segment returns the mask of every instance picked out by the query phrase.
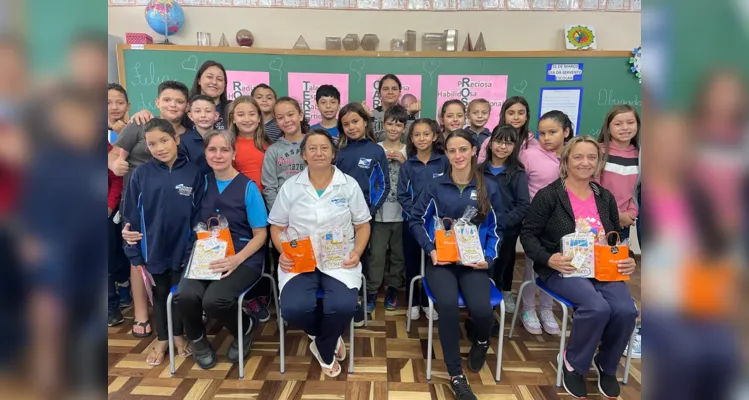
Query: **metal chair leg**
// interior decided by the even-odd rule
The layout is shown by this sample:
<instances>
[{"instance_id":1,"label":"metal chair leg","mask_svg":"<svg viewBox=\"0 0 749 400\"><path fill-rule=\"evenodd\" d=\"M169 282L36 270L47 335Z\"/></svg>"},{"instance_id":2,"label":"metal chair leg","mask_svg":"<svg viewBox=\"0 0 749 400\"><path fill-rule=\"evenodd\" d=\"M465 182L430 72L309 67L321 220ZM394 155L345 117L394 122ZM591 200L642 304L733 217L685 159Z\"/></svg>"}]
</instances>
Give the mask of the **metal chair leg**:
<instances>
[{"instance_id":1,"label":"metal chair leg","mask_svg":"<svg viewBox=\"0 0 749 400\"><path fill-rule=\"evenodd\" d=\"M428 340L427 363L426 378L429 382L431 379L431 371L432 357L433 335L433 320L432 316L434 307L434 304L430 297L428 298L429 306L428 325Z\"/></svg>"},{"instance_id":2,"label":"metal chair leg","mask_svg":"<svg viewBox=\"0 0 749 400\"><path fill-rule=\"evenodd\" d=\"M238 301L238 316L237 314L238 322L238 339L239 361L239 379L244 379L244 337L243 320L242 315L243 311L242 306L245 295L249 289L240 294Z\"/></svg>"},{"instance_id":3,"label":"metal chair leg","mask_svg":"<svg viewBox=\"0 0 749 400\"><path fill-rule=\"evenodd\" d=\"M626 359L623 379L623 383L625 386L628 382L631 364L631 359L633 348L635 336L636 336L637 328L635 325L635 327L629 341Z\"/></svg>"},{"instance_id":4,"label":"metal chair leg","mask_svg":"<svg viewBox=\"0 0 749 400\"><path fill-rule=\"evenodd\" d=\"M504 324L505 320L505 315L506 311L503 299L500 303L500 316L499 325L500 325L498 338L496 376L494 381L499 382L501 377L501 369L503 349Z\"/></svg>"},{"instance_id":5,"label":"metal chair leg","mask_svg":"<svg viewBox=\"0 0 749 400\"><path fill-rule=\"evenodd\" d=\"M363 300L364 322L364 327L368 327L368 314L367 309L368 311L367 302L367 294L366 279L362 273Z\"/></svg>"},{"instance_id":6,"label":"metal chair leg","mask_svg":"<svg viewBox=\"0 0 749 400\"><path fill-rule=\"evenodd\" d=\"M525 288L528 284L534 284L534 281L526 281L521 284L518 293L518 300L516 306L515 312L512 319L510 332L508 338L512 338L517 319L518 313L519 315L521 311L522 299L522 295Z\"/></svg>"},{"instance_id":7,"label":"metal chair leg","mask_svg":"<svg viewBox=\"0 0 749 400\"><path fill-rule=\"evenodd\" d=\"M568 322L568 311L567 307L563 304L561 302L557 301L560 305L563 312L563 316L561 332L561 336L558 359L556 387L561 387L562 381L562 370L564 362L564 351L566 339L567 326Z\"/></svg>"},{"instance_id":8,"label":"metal chair leg","mask_svg":"<svg viewBox=\"0 0 749 400\"><path fill-rule=\"evenodd\" d=\"M355 328L354 323L354 318L351 319L350 330L350 337L349 360L349 374L354 374L354 332Z\"/></svg>"},{"instance_id":9,"label":"metal chair leg","mask_svg":"<svg viewBox=\"0 0 749 400\"><path fill-rule=\"evenodd\" d=\"M406 317L407 321L406 332L410 332L411 319L410 316L410 311L412 307L413 301L413 295L415 283L418 280L422 279L422 275L418 275L413 278L412 279L410 283L410 288L408 302L408 307L406 311Z\"/></svg>"},{"instance_id":10,"label":"metal chair leg","mask_svg":"<svg viewBox=\"0 0 749 400\"><path fill-rule=\"evenodd\" d=\"M167 299L167 314L168 336L169 351L170 361L170 371L172 376L175 375L175 361L173 328L172 319L172 305L173 295L171 289Z\"/></svg>"}]
</instances>

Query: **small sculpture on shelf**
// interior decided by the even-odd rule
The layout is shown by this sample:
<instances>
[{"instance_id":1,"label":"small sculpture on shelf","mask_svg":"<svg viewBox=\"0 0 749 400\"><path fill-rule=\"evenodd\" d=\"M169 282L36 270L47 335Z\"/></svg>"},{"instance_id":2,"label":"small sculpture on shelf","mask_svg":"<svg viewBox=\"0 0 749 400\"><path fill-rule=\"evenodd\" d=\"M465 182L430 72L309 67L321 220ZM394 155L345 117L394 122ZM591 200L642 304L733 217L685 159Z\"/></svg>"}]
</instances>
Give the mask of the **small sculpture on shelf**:
<instances>
[{"instance_id":1,"label":"small sculpture on shelf","mask_svg":"<svg viewBox=\"0 0 749 400\"><path fill-rule=\"evenodd\" d=\"M341 50L342 48L341 37L326 37L325 41L326 45L326 50Z\"/></svg>"},{"instance_id":2,"label":"small sculpture on shelf","mask_svg":"<svg viewBox=\"0 0 749 400\"><path fill-rule=\"evenodd\" d=\"M379 38L374 34L365 34L361 40L361 44L362 48L366 51L376 51L379 44Z\"/></svg>"},{"instance_id":3,"label":"small sculpture on shelf","mask_svg":"<svg viewBox=\"0 0 749 400\"><path fill-rule=\"evenodd\" d=\"M242 29L237 32L236 37L237 44L241 47L251 47L254 43L254 35L248 29Z\"/></svg>"},{"instance_id":4,"label":"small sculpture on shelf","mask_svg":"<svg viewBox=\"0 0 749 400\"><path fill-rule=\"evenodd\" d=\"M473 48L473 51L486 51L486 48L483 36L483 33L481 32Z\"/></svg>"},{"instance_id":5,"label":"small sculpture on shelf","mask_svg":"<svg viewBox=\"0 0 749 400\"><path fill-rule=\"evenodd\" d=\"M293 49L302 50L308 50L310 49L306 41L301 34L295 43Z\"/></svg>"},{"instance_id":6,"label":"small sculpture on shelf","mask_svg":"<svg viewBox=\"0 0 749 400\"><path fill-rule=\"evenodd\" d=\"M344 49L350 51L357 50L360 44L358 34L348 34L344 37L343 41L343 45Z\"/></svg>"}]
</instances>

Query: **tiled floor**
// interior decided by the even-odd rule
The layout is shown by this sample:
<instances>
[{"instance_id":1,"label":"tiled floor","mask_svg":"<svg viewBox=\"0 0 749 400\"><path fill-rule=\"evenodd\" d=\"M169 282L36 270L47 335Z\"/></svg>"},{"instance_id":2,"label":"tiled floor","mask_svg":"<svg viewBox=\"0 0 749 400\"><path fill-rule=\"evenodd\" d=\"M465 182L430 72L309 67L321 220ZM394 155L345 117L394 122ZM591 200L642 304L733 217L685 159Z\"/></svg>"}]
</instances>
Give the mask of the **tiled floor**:
<instances>
[{"instance_id":1,"label":"tiled floor","mask_svg":"<svg viewBox=\"0 0 749 400\"><path fill-rule=\"evenodd\" d=\"M355 331L355 374L347 374L348 361L341 375L334 379L324 377L309 350L307 336L298 330L288 330L286 344L286 374L279 374L278 329L275 318L260 326L255 334L250 358L245 360L245 378L238 381L238 367L225 361L225 352L232 339L229 333L209 321L209 337L219 354L219 362L214 369L206 371L199 369L191 358L176 357L177 371L174 377L170 376L168 358L160 367L150 367L144 361L154 337L140 340L131 337L132 311L127 309L126 323L108 330L108 399L257 399L261 400L388 399L416 400L425 399L452 399L435 324L434 360L431 382L426 382L427 322L423 315L406 333L405 308L392 312L384 311L381 296L368 326ZM555 387L558 337L547 335L531 336L520 326L512 340L506 339L512 315L508 314L506 319L501 382L494 382L496 359L496 339L492 344L486 364L479 373L466 373L479 400L502 399L572 399L564 390ZM623 387L620 399L629 400L640 399L640 360L633 360L629 384ZM629 284L633 295L639 302L640 292L639 272ZM588 376L590 399L598 398L594 371ZM460 350L466 355L471 344L463 339ZM521 266L519 260L514 288L519 287ZM621 358L619 377L623 374L625 357Z\"/></svg>"}]
</instances>

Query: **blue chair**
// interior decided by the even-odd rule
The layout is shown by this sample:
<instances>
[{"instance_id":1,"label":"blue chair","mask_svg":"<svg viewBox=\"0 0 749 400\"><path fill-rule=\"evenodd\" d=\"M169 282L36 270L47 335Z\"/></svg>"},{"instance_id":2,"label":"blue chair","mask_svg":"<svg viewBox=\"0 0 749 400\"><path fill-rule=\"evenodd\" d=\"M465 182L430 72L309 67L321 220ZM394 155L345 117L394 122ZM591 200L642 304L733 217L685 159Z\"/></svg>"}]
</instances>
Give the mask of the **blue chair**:
<instances>
[{"instance_id":1,"label":"blue chair","mask_svg":"<svg viewBox=\"0 0 749 400\"><path fill-rule=\"evenodd\" d=\"M554 299L561 307L563 314L561 331L560 333L561 337L558 356L557 374L556 386L561 388L562 380L562 369L563 357L565 346L568 321L568 309L576 310L576 307L568 300L551 291L540 278L536 278L535 282L531 281L526 281L522 283L518 293L518 300L515 313L514 313L509 334L509 338L513 338L512 337L518 314L520 314L522 299L522 292L528 284L535 284L538 288L546 293ZM626 385L628 382L629 372L631 364L631 357L632 349L636 332L636 327L632 333L629 343L626 360L624 375L622 383Z\"/></svg>"},{"instance_id":2,"label":"blue chair","mask_svg":"<svg viewBox=\"0 0 749 400\"><path fill-rule=\"evenodd\" d=\"M411 287L407 312L406 311L407 325L406 330L410 332L410 310L412 305L414 284L418 280L422 280L423 288L427 297L429 306L428 319L428 334L426 379L430 382L431 378L432 348L433 342L433 316L435 299L429 287L425 274L425 254L422 250L421 259L421 275L414 277L410 283ZM497 361L495 381L499 382L501 375L501 365L503 345L505 310L505 306L501 292L497 288L493 280L490 279L491 290L490 299L492 307L500 306L500 312L499 316L495 315L500 326L498 338L497 357ZM458 292L458 304L461 309L466 307L462 294Z\"/></svg>"},{"instance_id":3,"label":"blue chair","mask_svg":"<svg viewBox=\"0 0 749 400\"><path fill-rule=\"evenodd\" d=\"M168 327L169 343L170 369L171 375L175 375L174 350L174 341L172 321L172 308L173 298L179 286L175 286L171 288L167 301L167 311ZM264 273L238 296L238 328L239 332L244 332L242 317L243 309L242 305L246 294L259 282L264 278L269 279L274 298L278 299L277 290L274 278L269 273ZM239 379L244 379L244 335L240 334L238 338L239 356ZM276 313L280 316L278 301L276 301ZM279 330L281 325L279 320Z\"/></svg>"},{"instance_id":4,"label":"blue chair","mask_svg":"<svg viewBox=\"0 0 749 400\"><path fill-rule=\"evenodd\" d=\"M285 374L285 339L284 322L279 309L277 309L280 337L280 373ZM350 325L350 336L349 359L349 367L348 374L354 374L354 332L355 328L354 323L354 318L352 318ZM366 310L367 306L366 297L366 279L362 273L363 302L365 327L367 324L367 315ZM324 299L324 292L320 287L316 294L316 299ZM276 303L278 305L280 301L280 297L276 297L279 299Z\"/></svg>"}]
</instances>

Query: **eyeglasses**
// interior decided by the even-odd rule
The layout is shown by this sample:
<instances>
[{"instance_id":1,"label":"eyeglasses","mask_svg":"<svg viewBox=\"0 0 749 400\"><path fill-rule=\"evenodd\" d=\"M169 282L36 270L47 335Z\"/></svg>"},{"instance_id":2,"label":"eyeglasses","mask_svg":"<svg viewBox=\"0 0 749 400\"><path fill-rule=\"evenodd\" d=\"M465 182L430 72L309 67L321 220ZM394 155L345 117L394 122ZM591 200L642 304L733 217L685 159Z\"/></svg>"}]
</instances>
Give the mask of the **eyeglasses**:
<instances>
[{"instance_id":1,"label":"eyeglasses","mask_svg":"<svg viewBox=\"0 0 749 400\"><path fill-rule=\"evenodd\" d=\"M499 141L495 141L495 144L496 142L498 146L503 147L508 147L514 146L514 144L513 142Z\"/></svg>"}]
</instances>

